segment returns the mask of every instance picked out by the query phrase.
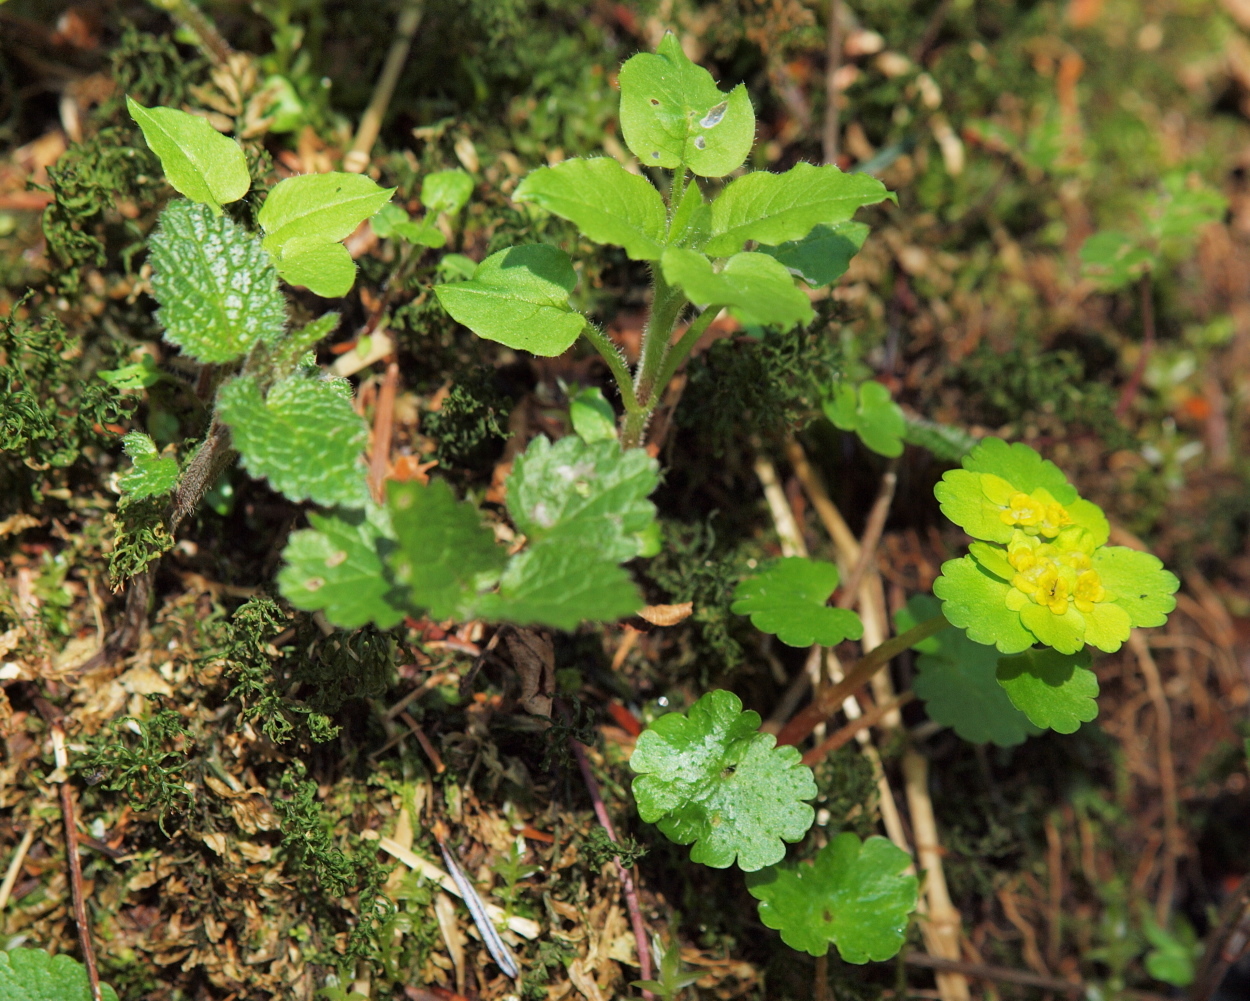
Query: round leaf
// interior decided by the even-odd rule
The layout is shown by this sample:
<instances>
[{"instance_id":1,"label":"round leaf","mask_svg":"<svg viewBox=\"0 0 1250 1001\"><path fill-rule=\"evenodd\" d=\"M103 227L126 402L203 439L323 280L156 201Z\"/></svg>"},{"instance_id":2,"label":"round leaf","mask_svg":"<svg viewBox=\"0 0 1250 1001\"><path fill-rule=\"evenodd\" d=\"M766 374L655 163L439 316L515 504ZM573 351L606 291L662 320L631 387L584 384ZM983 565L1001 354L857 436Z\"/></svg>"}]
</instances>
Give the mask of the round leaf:
<instances>
[{"instance_id":1,"label":"round leaf","mask_svg":"<svg viewBox=\"0 0 1250 1001\"><path fill-rule=\"evenodd\" d=\"M356 266L344 244L316 236L294 238L284 245L277 266L279 275L291 285L305 287L316 294L328 298L345 296L356 280Z\"/></svg>"},{"instance_id":2,"label":"round leaf","mask_svg":"<svg viewBox=\"0 0 1250 1001\"><path fill-rule=\"evenodd\" d=\"M778 561L760 574L745 579L737 587L731 609L735 614L748 615L757 629L777 636L786 645L804 647L817 643L832 647L846 639L859 639L862 635L862 624L858 616L850 610L828 607L826 603L839 582L838 569L832 564L795 556Z\"/></svg>"},{"instance_id":3,"label":"round leaf","mask_svg":"<svg viewBox=\"0 0 1250 1001\"><path fill-rule=\"evenodd\" d=\"M1005 690L1013 705L1025 713L1034 725L1064 734L1075 732L1081 724L1097 717L1096 698L1100 690L1097 679L1090 667L1090 655L1087 649L1075 654L1062 654L1054 650L1042 648L1000 659L997 671L998 682Z\"/></svg>"},{"instance_id":4,"label":"round leaf","mask_svg":"<svg viewBox=\"0 0 1250 1001\"><path fill-rule=\"evenodd\" d=\"M1020 613L1007 607L1007 599L1012 586L987 572L971 555L942 564L942 575L934 582L933 593L943 601L942 611L951 624L965 630L974 642L996 646L1001 653L1015 653L1028 649L1037 639L1021 624Z\"/></svg>"}]
</instances>

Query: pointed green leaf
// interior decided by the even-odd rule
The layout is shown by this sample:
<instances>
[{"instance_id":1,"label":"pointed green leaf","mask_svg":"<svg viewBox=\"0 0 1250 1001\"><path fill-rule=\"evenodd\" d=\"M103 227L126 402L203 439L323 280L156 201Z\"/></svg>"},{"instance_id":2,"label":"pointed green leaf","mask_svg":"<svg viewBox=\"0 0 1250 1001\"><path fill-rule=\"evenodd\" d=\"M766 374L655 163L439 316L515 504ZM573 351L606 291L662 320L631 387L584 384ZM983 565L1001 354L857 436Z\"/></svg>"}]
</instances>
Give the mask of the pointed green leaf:
<instances>
[{"instance_id":1,"label":"pointed green leaf","mask_svg":"<svg viewBox=\"0 0 1250 1001\"><path fill-rule=\"evenodd\" d=\"M731 611L740 615L749 615L754 626L764 632L773 634L789 646L804 647L817 643L832 647L846 639L859 639L862 635L862 622L851 610L829 607L826 603L839 583L838 569L833 564L797 557L780 559L757 575L744 579L736 588Z\"/></svg>"},{"instance_id":2,"label":"pointed green leaf","mask_svg":"<svg viewBox=\"0 0 1250 1001\"><path fill-rule=\"evenodd\" d=\"M513 201L533 203L576 224L585 236L597 242L623 246L630 257L637 260L656 260L662 255L668 225L667 212L659 192L646 178L630 173L610 156L591 159L571 159L551 167L540 167L525 178L513 196Z\"/></svg>"},{"instance_id":3,"label":"pointed green leaf","mask_svg":"<svg viewBox=\"0 0 1250 1001\"><path fill-rule=\"evenodd\" d=\"M427 213L434 214L441 212L455 214L468 202L474 187L473 179L467 172L458 169L435 172L427 175L423 179L421 188L420 199Z\"/></svg>"},{"instance_id":4,"label":"pointed green leaf","mask_svg":"<svg viewBox=\"0 0 1250 1001\"><path fill-rule=\"evenodd\" d=\"M803 239L819 224L833 224L849 220L859 207L880 202L892 196L880 181L865 173L845 174L834 165L816 166L801 162L782 175L761 171L749 173L731 182L712 203L711 234L703 249L711 256L727 256L741 250L748 239L772 246Z\"/></svg>"},{"instance_id":5,"label":"pointed green leaf","mask_svg":"<svg viewBox=\"0 0 1250 1001\"><path fill-rule=\"evenodd\" d=\"M398 547L387 559L397 581L408 589L409 602L428 611L435 620L472 617L479 591L494 584L504 566L506 554L471 503L458 501L445 480L433 480L428 485L412 482L388 483L388 503Z\"/></svg>"},{"instance_id":6,"label":"pointed green leaf","mask_svg":"<svg viewBox=\"0 0 1250 1001\"><path fill-rule=\"evenodd\" d=\"M53 956L43 949L15 948L7 952L0 952L0 997L7 1001L91 1001L92 996L87 971L83 965L65 954ZM102 1001L117 1001L117 995L108 984L101 984Z\"/></svg>"},{"instance_id":7,"label":"pointed green leaf","mask_svg":"<svg viewBox=\"0 0 1250 1001\"><path fill-rule=\"evenodd\" d=\"M344 244L316 236L291 238L283 247L277 266L280 277L291 285L305 287L316 294L328 298L345 296L355 282L356 266Z\"/></svg>"},{"instance_id":8,"label":"pointed green leaf","mask_svg":"<svg viewBox=\"0 0 1250 1001\"><path fill-rule=\"evenodd\" d=\"M544 244L530 244L511 248L492 255L478 265L471 280L436 286L435 290L440 302L452 317L482 337L541 356L551 357L561 354L571 346L584 327L585 317L569 308L568 297L578 281L568 256L557 248Z\"/></svg>"},{"instance_id":9,"label":"pointed green leaf","mask_svg":"<svg viewBox=\"0 0 1250 1001\"><path fill-rule=\"evenodd\" d=\"M714 271L710 262L704 255L688 249L670 248L663 254L662 267L666 281L679 286L691 301L699 305L726 306L744 324L787 328L810 322L815 313L806 295L796 287L787 270L770 256L756 253L742 253L730 258L719 272Z\"/></svg>"},{"instance_id":10,"label":"pointed green leaf","mask_svg":"<svg viewBox=\"0 0 1250 1001\"><path fill-rule=\"evenodd\" d=\"M697 182L692 181L686 187L681 200L673 214L669 227L668 241L670 245L698 250L706 240L711 224L711 208L704 196Z\"/></svg>"},{"instance_id":11,"label":"pointed green leaf","mask_svg":"<svg viewBox=\"0 0 1250 1001\"><path fill-rule=\"evenodd\" d=\"M160 305L155 316L165 329L164 338L200 362L215 363L230 361L247 353L258 339L273 343L284 333L287 303L279 290L276 273L259 240L224 215L214 216L207 206L180 200L170 203L161 214L159 225L149 243L149 261L153 268L152 293Z\"/></svg>"},{"instance_id":12,"label":"pointed green leaf","mask_svg":"<svg viewBox=\"0 0 1250 1001\"><path fill-rule=\"evenodd\" d=\"M132 431L123 436L123 450L132 460L132 468L119 477L118 484L128 502L168 494L176 488L180 475L179 463L175 457L161 457L152 439L142 432Z\"/></svg>"},{"instance_id":13,"label":"pointed green leaf","mask_svg":"<svg viewBox=\"0 0 1250 1001\"><path fill-rule=\"evenodd\" d=\"M265 233L265 248L280 258L288 242L297 238L318 238L332 242L342 241L392 197L395 188L383 189L366 175L338 172L293 176L279 182L269 193L258 215L258 221Z\"/></svg>"},{"instance_id":14,"label":"pointed green leaf","mask_svg":"<svg viewBox=\"0 0 1250 1001\"><path fill-rule=\"evenodd\" d=\"M1097 717L1096 699L1099 692L1098 679L1089 668L1090 656L1088 649L1075 654L1062 654L1054 650L1043 648L1030 650L1018 655L1000 658L997 671L998 682L1006 691L1013 705L1025 713L1034 725L1064 734L1075 732L1081 724Z\"/></svg>"},{"instance_id":15,"label":"pointed green leaf","mask_svg":"<svg viewBox=\"0 0 1250 1001\"><path fill-rule=\"evenodd\" d=\"M1105 588L1112 596L1110 600L1126 611L1134 627L1151 627L1164 625L1168 615L1176 606L1174 595L1179 586L1178 578L1164 568L1162 562L1151 554L1120 547L1105 547L1096 551L1092 559L1093 569L1097 571Z\"/></svg>"},{"instance_id":16,"label":"pointed green leaf","mask_svg":"<svg viewBox=\"0 0 1250 1001\"><path fill-rule=\"evenodd\" d=\"M812 287L819 287L830 284L845 273L851 260L862 247L870 230L866 224L848 221L829 225L817 224L804 238L788 241L777 246L760 246L758 250L775 258L791 272Z\"/></svg>"},{"instance_id":17,"label":"pointed green leaf","mask_svg":"<svg viewBox=\"0 0 1250 1001\"><path fill-rule=\"evenodd\" d=\"M918 674L912 686L916 696L924 702L927 715L935 722L952 727L961 738L973 743L991 742L1005 748L1022 743L1027 737L1041 732L1013 704L996 679L1000 654L995 648L971 641L962 630L952 627L941 631L925 642L930 645L915 661ZM929 596L917 595L895 616L899 633L941 612L941 602Z\"/></svg>"},{"instance_id":18,"label":"pointed green leaf","mask_svg":"<svg viewBox=\"0 0 1250 1001\"><path fill-rule=\"evenodd\" d=\"M224 384L218 392L217 413L231 428L233 445L240 454L242 464L253 477L268 479L272 487L294 501L310 500L325 506L363 507L369 501L362 455L368 436L364 421L352 408L350 386L344 381L294 375L277 382L263 398L256 377L242 376Z\"/></svg>"},{"instance_id":19,"label":"pointed green leaf","mask_svg":"<svg viewBox=\"0 0 1250 1001\"><path fill-rule=\"evenodd\" d=\"M586 442L594 442L612 440L616 438L616 414L610 402L606 400L598 387L589 387L579 391L570 398L570 418L576 433Z\"/></svg>"},{"instance_id":20,"label":"pointed green leaf","mask_svg":"<svg viewBox=\"0 0 1250 1001\"><path fill-rule=\"evenodd\" d=\"M862 843L853 832L843 832L827 844L812 861L771 867L746 877L748 891L759 900L760 920L768 927L779 930L783 941L793 949L824 957L831 941L836 944L841 958L854 964L886 960L896 955L904 943L908 921L917 904L918 886L916 876L903 873L911 863L911 857L882 836L872 836Z\"/></svg>"},{"instance_id":21,"label":"pointed green leaf","mask_svg":"<svg viewBox=\"0 0 1250 1001\"><path fill-rule=\"evenodd\" d=\"M1030 648L1037 639L1021 623L1020 613L1007 608L1007 597L1012 587L982 567L970 556L943 563L941 576L934 582L933 593L943 601L942 611L951 624L965 630L973 642L996 646L1001 653L1016 653Z\"/></svg>"},{"instance_id":22,"label":"pointed green leaf","mask_svg":"<svg viewBox=\"0 0 1250 1001\"><path fill-rule=\"evenodd\" d=\"M280 591L295 607L308 611L322 610L329 621L340 628L355 629L371 622L381 629L391 628L402 620L404 613L392 600L393 585L384 570L384 558L396 545L387 509L371 502L363 509L338 509L327 515L309 513L310 528L292 533L283 553L284 564L277 577Z\"/></svg>"},{"instance_id":23,"label":"pointed green leaf","mask_svg":"<svg viewBox=\"0 0 1250 1001\"><path fill-rule=\"evenodd\" d=\"M204 117L165 107L146 108L127 96L127 105L132 117L140 127L149 146L160 160L167 179L177 191L196 202L208 205L214 214L221 215L221 205L241 199L250 188L251 181L244 153L237 142L217 132Z\"/></svg>"},{"instance_id":24,"label":"pointed green leaf","mask_svg":"<svg viewBox=\"0 0 1250 1001\"><path fill-rule=\"evenodd\" d=\"M742 165L754 142L755 115L744 85L740 85L727 94L720 91L709 73L686 58L676 37L667 33L654 54L638 53L624 63L618 76L621 90L620 121L626 144L645 166L675 169L685 165L696 174L706 177L721 177Z\"/></svg>"},{"instance_id":25,"label":"pointed green leaf","mask_svg":"<svg viewBox=\"0 0 1250 1001\"><path fill-rule=\"evenodd\" d=\"M774 735L758 732L761 717L753 711L743 712L741 700L731 692L717 689L701 697L686 714L672 713L660 717L640 735L629 763L638 775L632 783L640 817L648 823L657 823L661 831L676 844L695 843L690 860L721 869L736 863L749 873L780 861L785 853L785 843L800 840L813 823L814 811L805 801L816 797L817 789L810 769L801 764L799 751L792 746L776 747Z\"/></svg>"}]
</instances>

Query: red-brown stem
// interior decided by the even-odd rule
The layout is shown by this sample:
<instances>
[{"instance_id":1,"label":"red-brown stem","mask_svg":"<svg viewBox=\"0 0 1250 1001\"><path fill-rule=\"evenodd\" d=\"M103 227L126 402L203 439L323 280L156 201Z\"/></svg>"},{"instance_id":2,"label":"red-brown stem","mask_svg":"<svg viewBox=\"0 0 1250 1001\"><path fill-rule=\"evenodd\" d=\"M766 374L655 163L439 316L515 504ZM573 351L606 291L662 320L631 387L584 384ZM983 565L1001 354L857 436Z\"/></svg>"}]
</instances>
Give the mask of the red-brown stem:
<instances>
[{"instance_id":1,"label":"red-brown stem","mask_svg":"<svg viewBox=\"0 0 1250 1001\"><path fill-rule=\"evenodd\" d=\"M826 90L826 105L823 130L823 159L826 164L836 163L839 150L839 110L838 105L839 93L835 78L840 67L843 46L841 29L840 0L830 0L828 10L829 21L827 41Z\"/></svg>"},{"instance_id":2,"label":"red-brown stem","mask_svg":"<svg viewBox=\"0 0 1250 1001\"><path fill-rule=\"evenodd\" d=\"M856 736L860 731L877 723L884 715L905 705L915 698L914 692L907 691L893 699L877 705L870 711L839 729L818 746L804 754L802 763L810 767L820 762L823 758L839 749Z\"/></svg>"},{"instance_id":3,"label":"red-brown stem","mask_svg":"<svg viewBox=\"0 0 1250 1001\"><path fill-rule=\"evenodd\" d=\"M1150 272L1148 271L1140 278L1140 307L1143 331L1143 341L1140 355L1129 380L1124 387L1115 408L1115 416L1122 420L1128 413L1140 389L1147 364L1156 340L1153 307L1153 292Z\"/></svg>"},{"instance_id":4,"label":"red-brown stem","mask_svg":"<svg viewBox=\"0 0 1250 1001\"><path fill-rule=\"evenodd\" d=\"M66 778L60 785L60 801L65 831L66 854L69 864L73 906L80 945L88 975L93 1001L101 1001L101 992L97 965L91 938L90 925L85 903L81 863L78 848L75 813L71 786Z\"/></svg>"},{"instance_id":5,"label":"red-brown stem","mask_svg":"<svg viewBox=\"0 0 1250 1001\"><path fill-rule=\"evenodd\" d=\"M636 943L641 980L650 980L652 975L649 947L641 910L636 890L630 873L617 858L616 863L622 883ZM618 841L599 788L582 744L571 737L569 742L576 758L593 805L596 816L608 836L614 843ZM653 995L645 989L641 994L651 1001Z\"/></svg>"},{"instance_id":6,"label":"red-brown stem","mask_svg":"<svg viewBox=\"0 0 1250 1001\"><path fill-rule=\"evenodd\" d=\"M393 420L399 373L398 362L392 361L388 366L384 376L375 409L373 443L369 481L374 497L380 504L383 500L383 488L386 477L392 438Z\"/></svg>"},{"instance_id":7,"label":"red-brown stem","mask_svg":"<svg viewBox=\"0 0 1250 1001\"><path fill-rule=\"evenodd\" d=\"M445 766L439 754L423 730L411 715L406 711L401 711L398 716L409 728L433 765L437 774L442 774L445 770Z\"/></svg>"}]
</instances>

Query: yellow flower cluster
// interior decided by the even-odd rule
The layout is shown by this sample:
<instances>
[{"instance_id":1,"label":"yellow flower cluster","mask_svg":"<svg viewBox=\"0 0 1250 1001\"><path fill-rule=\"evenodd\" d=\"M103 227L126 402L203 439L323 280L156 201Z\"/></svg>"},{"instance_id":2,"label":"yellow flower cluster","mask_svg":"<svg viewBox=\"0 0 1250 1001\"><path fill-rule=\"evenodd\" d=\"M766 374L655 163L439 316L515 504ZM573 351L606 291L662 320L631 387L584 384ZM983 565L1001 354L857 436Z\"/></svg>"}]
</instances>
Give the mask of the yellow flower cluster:
<instances>
[{"instance_id":1,"label":"yellow flower cluster","mask_svg":"<svg viewBox=\"0 0 1250 1001\"><path fill-rule=\"evenodd\" d=\"M1078 529L1061 534L1056 531L1057 542L1047 543L1018 531L1008 546L1008 561L1017 572L1010 583L1037 604L1047 607L1053 614L1063 616L1072 604L1081 612L1091 612L1096 603L1106 600L1108 596L1099 575L1092 567L1086 533Z\"/></svg>"},{"instance_id":2,"label":"yellow flower cluster","mask_svg":"<svg viewBox=\"0 0 1250 1001\"><path fill-rule=\"evenodd\" d=\"M1027 534L1040 534L1052 540L1066 527L1074 522L1065 508L1053 500L1046 491L1038 489L1032 495L1016 491L1009 499L1007 505L1000 513L1000 518L1005 524L1023 529Z\"/></svg>"}]
</instances>

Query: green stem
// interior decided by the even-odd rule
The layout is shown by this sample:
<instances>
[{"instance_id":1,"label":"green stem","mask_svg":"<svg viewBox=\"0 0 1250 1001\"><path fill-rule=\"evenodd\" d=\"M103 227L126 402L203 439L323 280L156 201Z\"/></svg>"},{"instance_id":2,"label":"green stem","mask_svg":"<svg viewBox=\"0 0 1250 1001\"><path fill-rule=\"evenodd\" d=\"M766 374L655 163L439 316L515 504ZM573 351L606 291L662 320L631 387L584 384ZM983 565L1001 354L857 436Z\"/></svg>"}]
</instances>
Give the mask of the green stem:
<instances>
[{"instance_id":1,"label":"green stem","mask_svg":"<svg viewBox=\"0 0 1250 1001\"><path fill-rule=\"evenodd\" d=\"M643 410L636 398L632 379L626 362L617 345L601 330L588 320L582 332L605 360L618 386L626 412L632 414Z\"/></svg>"},{"instance_id":2,"label":"green stem","mask_svg":"<svg viewBox=\"0 0 1250 1001\"><path fill-rule=\"evenodd\" d=\"M639 410L628 415L621 431L621 443L624 448L640 447L647 423L658 401L658 391L661 387L658 378L668 352L673 327L687 301L679 289L666 283L657 266L653 271L653 298L649 319L642 338L641 355L634 382L634 394Z\"/></svg>"},{"instance_id":3,"label":"green stem","mask_svg":"<svg viewBox=\"0 0 1250 1001\"><path fill-rule=\"evenodd\" d=\"M657 382L660 387L666 386L708 327L720 312L722 307L714 305L708 307L692 321L687 330L667 354Z\"/></svg>"},{"instance_id":4,"label":"green stem","mask_svg":"<svg viewBox=\"0 0 1250 1001\"><path fill-rule=\"evenodd\" d=\"M679 173L675 173L669 200L670 216L676 211L683 197L687 181L687 172L683 166Z\"/></svg>"}]
</instances>

